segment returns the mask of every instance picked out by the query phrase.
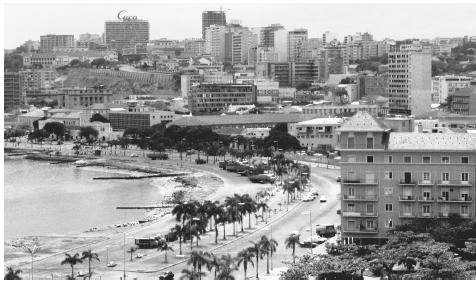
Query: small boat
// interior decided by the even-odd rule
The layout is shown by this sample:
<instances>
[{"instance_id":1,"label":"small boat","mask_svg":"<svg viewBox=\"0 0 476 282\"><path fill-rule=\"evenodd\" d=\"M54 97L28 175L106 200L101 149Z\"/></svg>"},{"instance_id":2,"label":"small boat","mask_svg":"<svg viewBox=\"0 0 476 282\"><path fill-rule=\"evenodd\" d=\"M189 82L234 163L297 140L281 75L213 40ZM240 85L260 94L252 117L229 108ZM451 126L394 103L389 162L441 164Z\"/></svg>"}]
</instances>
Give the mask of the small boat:
<instances>
[{"instance_id":1,"label":"small boat","mask_svg":"<svg viewBox=\"0 0 476 282\"><path fill-rule=\"evenodd\" d=\"M113 262L115 261L111 261L107 263L107 267L113 267L117 266L117 263Z\"/></svg>"},{"instance_id":2,"label":"small boat","mask_svg":"<svg viewBox=\"0 0 476 282\"><path fill-rule=\"evenodd\" d=\"M79 161L75 161L73 164L77 167L83 167L87 165L88 163L84 160L77 160Z\"/></svg>"}]
</instances>

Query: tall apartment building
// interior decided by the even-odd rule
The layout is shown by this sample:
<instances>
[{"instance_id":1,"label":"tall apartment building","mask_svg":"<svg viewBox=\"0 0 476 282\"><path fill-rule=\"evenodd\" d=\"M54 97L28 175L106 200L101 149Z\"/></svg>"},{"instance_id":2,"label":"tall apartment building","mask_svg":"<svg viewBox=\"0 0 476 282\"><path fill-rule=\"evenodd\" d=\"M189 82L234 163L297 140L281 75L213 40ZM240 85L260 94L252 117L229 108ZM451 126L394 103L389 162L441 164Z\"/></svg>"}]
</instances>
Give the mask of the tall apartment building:
<instances>
[{"instance_id":1,"label":"tall apartment building","mask_svg":"<svg viewBox=\"0 0 476 282\"><path fill-rule=\"evenodd\" d=\"M192 87L188 97L189 99L189 109L191 113L195 115L212 114L219 114L226 110L227 107L231 105L250 105L256 103L256 95L257 91L255 85L226 83L201 83Z\"/></svg>"},{"instance_id":2,"label":"tall apartment building","mask_svg":"<svg viewBox=\"0 0 476 282\"><path fill-rule=\"evenodd\" d=\"M265 67L266 68L265 72L268 77L274 79L279 82L279 86L282 87L290 86L295 87L297 83L302 82L306 82L310 83L317 82L319 76L319 72L318 63L314 61L309 62L293 63L285 63L277 62L267 63Z\"/></svg>"},{"instance_id":3,"label":"tall apartment building","mask_svg":"<svg viewBox=\"0 0 476 282\"><path fill-rule=\"evenodd\" d=\"M127 51L128 52L132 49L134 49L134 53L139 46L145 46L149 41L149 22L146 20L124 18L121 20L110 20L105 22L105 42L108 48L121 52Z\"/></svg>"},{"instance_id":4,"label":"tall apartment building","mask_svg":"<svg viewBox=\"0 0 476 282\"><path fill-rule=\"evenodd\" d=\"M4 111L5 113L10 111L19 109L22 101L22 96L21 77L19 73L9 72L4 72Z\"/></svg>"},{"instance_id":5,"label":"tall apartment building","mask_svg":"<svg viewBox=\"0 0 476 282\"><path fill-rule=\"evenodd\" d=\"M475 221L475 211L476 138L469 133L445 133L391 132L390 129L367 113L359 112L340 127L341 173L341 217L342 239L346 242L374 242L387 238L388 232L397 226L406 224L417 218L447 218L453 214Z\"/></svg>"},{"instance_id":6,"label":"tall apartment building","mask_svg":"<svg viewBox=\"0 0 476 282\"><path fill-rule=\"evenodd\" d=\"M471 77L451 75L444 76L439 76L433 77L431 81L432 97L432 102L437 103L445 103L448 96L460 89L466 88L470 86Z\"/></svg>"},{"instance_id":7,"label":"tall apartment building","mask_svg":"<svg viewBox=\"0 0 476 282\"><path fill-rule=\"evenodd\" d=\"M277 54L278 58L278 62L288 62L288 47L289 49L288 40L288 31L284 29L281 29L274 31L274 50Z\"/></svg>"},{"instance_id":8,"label":"tall apartment building","mask_svg":"<svg viewBox=\"0 0 476 282\"><path fill-rule=\"evenodd\" d=\"M289 31L288 36L288 61L293 62L302 62L305 60L307 41L308 37L308 33L307 29L297 29L292 31Z\"/></svg>"},{"instance_id":9,"label":"tall apartment building","mask_svg":"<svg viewBox=\"0 0 476 282\"><path fill-rule=\"evenodd\" d=\"M271 25L264 27L260 29L259 44L259 46L266 47L274 47L274 37L275 31L284 29L283 25L277 24L271 24Z\"/></svg>"},{"instance_id":10,"label":"tall apartment building","mask_svg":"<svg viewBox=\"0 0 476 282\"><path fill-rule=\"evenodd\" d=\"M391 114L418 115L425 113L430 109L431 101L431 50L424 48L420 46L404 44L400 46L399 50L390 52L388 56L388 71L389 77L388 84L389 110Z\"/></svg>"},{"instance_id":11,"label":"tall apartment building","mask_svg":"<svg viewBox=\"0 0 476 282\"><path fill-rule=\"evenodd\" d=\"M59 35L50 34L46 35L40 36L40 52L43 53L47 53L52 52L55 47L64 48L74 48L75 44L74 35Z\"/></svg>"},{"instance_id":12,"label":"tall apartment building","mask_svg":"<svg viewBox=\"0 0 476 282\"><path fill-rule=\"evenodd\" d=\"M225 53L226 33L228 33L228 27L221 25L212 25L205 28L205 52L213 57L217 60L223 62L225 59Z\"/></svg>"},{"instance_id":13,"label":"tall apartment building","mask_svg":"<svg viewBox=\"0 0 476 282\"><path fill-rule=\"evenodd\" d=\"M453 92L454 93L449 94L451 98L450 101L450 112L458 114L467 115L476 115L476 84L469 87L461 89Z\"/></svg>"},{"instance_id":14,"label":"tall apartment building","mask_svg":"<svg viewBox=\"0 0 476 282\"><path fill-rule=\"evenodd\" d=\"M336 33L332 33L328 31L327 31L323 34L322 38L323 44L327 44L335 40L339 41L338 40L338 34Z\"/></svg>"},{"instance_id":15,"label":"tall apartment building","mask_svg":"<svg viewBox=\"0 0 476 282\"><path fill-rule=\"evenodd\" d=\"M274 47L257 47L256 52L257 59L256 62L258 64L263 63L274 62L278 62L279 57L277 52L275 52Z\"/></svg>"},{"instance_id":16,"label":"tall apartment building","mask_svg":"<svg viewBox=\"0 0 476 282\"><path fill-rule=\"evenodd\" d=\"M346 46L341 44L336 41L334 41L325 46L321 51L321 55L319 59L320 64L320 81L326 81L330 74L344 74L349 63Z\"/></svg>"},{"instance_id":17,"label":"tall apartment building","mask_svg":"<svg viewBox=\"0 0 476 282\"><path fill-rule=\"evenodd\" d=\"M43 89L52 87L57 76L57 72L53 70L43 69L38 70L30 70L20 71L19 73L21 77L23 95L26 97L30 97L40 93L42 88Z\"/></svg>"},{"instance_id":18,"label":"tall apartment building","mask_svg":"<svg viewBox=\"0 0 476 282\"><path fill-rule=\"evenodd\" d=\"M249 53L250 49L257 46L257 36L251 32L248 28L244 28L232 33L231 36L232 45L231 43L231 60L232 64L249 64Z\"/></svg>"},{"instance_id":19,"label":"tall apartment building","mask_svg":"<svg viewBox=\"0 0 476 282\"><path fill-rule=\"evenodd\" d=\"M224 26L227 24L226 19L226 15L224 11L203 11L202 14L202 38L205 39L206 29L208 27L214 25L219 25Z\"/></svg>"},{"instance_id":20,"label":"tall apartment building","mask_svg":"<svg viewBox=\"0 0 476 282\"><path fill-rule=\"evenodd\" d=\"M357 94L359 100L364 97L380 96L387 97L388 93L387 89L388 83L388 75L359 75L356 80L357 86Z\"/></svg>"}]
</instances>

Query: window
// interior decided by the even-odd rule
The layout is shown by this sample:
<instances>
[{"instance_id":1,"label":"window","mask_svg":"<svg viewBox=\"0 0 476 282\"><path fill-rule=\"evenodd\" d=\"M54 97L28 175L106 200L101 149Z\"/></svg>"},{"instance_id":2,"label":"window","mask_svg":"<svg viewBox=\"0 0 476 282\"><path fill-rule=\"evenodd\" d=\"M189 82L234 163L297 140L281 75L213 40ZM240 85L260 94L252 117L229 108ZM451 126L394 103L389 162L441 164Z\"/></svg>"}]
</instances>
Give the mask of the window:
<instances>
[{"instance_id":1,"label":"window","mask_svg":"<svg viewBox=\"0 0 476 282\"><path fill-rule=\"evenodd\" d=\"M423 205L423 213L425 214L429 214L430 212L430 206L428 205Z\"/></svg>"},{"instance_id":2,"label":"window","mask_svg":"<svg viewBox=\"0 0 476 282\"><path fill-rule=\"evenodd\" d=\"M348 204L347 207L347 211L350 212L354 212L355 208L354 210L355 207L354 204Z\"/></svg>"},{"instance_id":3,"label":"window","mask_svg":"<svg viewBox=\"0 0 476 282\"><path fill-rule=\"evenodd\" d=\"M404 156L404 163L411 163L411 156Z\"/></svg>"},{"instance_id":4,"label":"window","mask_svg":"<svg viewBox=\"0 0 476 282\"><path fill-rule=\"evenodd\" d=\"M393 179L393 173L391 172L386 171L385 174L385 179Z\"/></svg>"},{"instance_id":5,"label":"window","mask_svg":"<svg viewBox=\"0 0 476 282\"><path fill-rule=\"evenodd\" d=\"M461 214L468 215L468 209L469 211L468 207L469 206L461 206Z\"/></svg>"},{"instance_id":6,"label":"window","mask_svg":"<svg viewBox=\"0 0 476 282\"><path fill-rule=\"evenodd\" d=\"M353 187L349 187L348 190L348 195L350 196L354 196L355 194L355 188Z\"/></svg>"},{"instance_id":7,"label":"window","mask_svg":"<svg viewBox=\"0 0 476 282\"><path fill-rule=\"evenodd\" d=\"M373 137L367 137L366 142L366 148L369 149L373 149Z\"/></svg>"},{"instance_id":8,"label":"window","mask_svg":"<svg viewBox=\"0 0 476 282\"><path fill-rule=\"evenodd\" d=\"M349 149L350 149L354 148L354 137L348 137L347 140L347 145Z\"/></svg>"},{"instance_id":9,"label":"window","mask_svg":"<svg viewBox=\"0 0 476 282\"><path fill-rule=\"evenodd\" d=\"M366 228L369 229L374 229L374 221L372 220L367 220L366 224Z\"/></svg>"},{"instance_id":10,"label":"window","mask_svg":"<svg viewBox=\"0 0 476 282\"><path fill-rule=\"evenodd\" d=\"M388 212L392 212L393 210L393 204L385 204L385 211Z\"/></svg>"},{"instance_id":11,"label":"window","mask_svg":"<svg viewBox=\"0 0 476 282\"><path fill-rule=\"evenodd\" d=\"M431 161L431 157L429 156L424 156L423 159L423 163L430 163Z\"/></svg>"},{"instance_id":12,"label":"window","mask_svg":"<svg viewBox=\"0 0 476 282\"><path fill-rule=\"evenodd\" d=\"M443 158L442 156L442 163L447 163L445 164L449 163L449 157L448 156L444 156Z\"/></svg>"},{"instance_id":13,"label":"window","mask_svg":"<svg viewBox=\"0 0 476 282\"><path fill-rule=\"evenodd\" d=\"M393 156L389 155L385 156L385 161L388 163L392 163L393 161Z\"/></svg>"},{"instance_id":14,"label":"window","mask_svg":"<svg viewBox=\"0 0 476 282\"><path fill-rule=\"evenodd\" d=\"M393 223L392 219L387 219L389 220L385 220L385 227L387 228L391 228L393 227Z\"/></svg>"},{"instance_id":15,"label":"window","mask_svg":"<svg viewBox=\"0 0 476 282\"><path fill-rule=\"evenodd\" d=\"M384 190L384 194L385 196L389 196L393 195L393 187L385 187Z\"/></svg>"},{"instance_id":16,"label":"window","mask_svg":"<svg viewBox=\"0 0 476 282\"><path fill-rule=\"evenodd\" d=\"M430 172L423 172L423 180L425 183L430 182Z\"/></svg>"},{"instance_id":17,"label":"window","mask_svg":"<svg viewBox=\"0 0 476 282\"><path fill-rule=\"evenodd\" d=\"M442 175L442 181L449 181L449 173L447 172L443 172Z\"/></svg>"},{"instance_id":18,"label":"window","mask_svg":"<svg viewBox=\"0 0 476 282\"><path fill-rule=\"evenodd\" d=\"M423 199L426 200L430 200L431 198L431 192L429 191L424 191L423 194Z\"/></svg>"},{"instance_id":19,"label":"window","mask_svg":"<svg viewBox=\"0 0 476 282\"><path fill-rule=\"evenodd\" d=\"M372 156L367 156L367 163L373 163L374 161L374 157Z\"/></svg>"},{"instance_id":20,"label":"window","mask_svg":"<svg viewBox=\"0 0 476 282\"><path fill-rule=\"evenodd\" d=\"M466 173L461 173L461 181L465 182L469 182L468 181L469 174L465 172Z\"/></svg>"},{"instance_id":21,"label":"window","mask_svg":"<svg viewBox=\"0 0 476 282\"><path fill-rule=\"evenodd\" d=\"M366 206L366 210L367 214L373 214L374 212L374 208L373 204L367 204Z\"/></svg>"},{"instance_id":22,"label":"window","mask_svg":"<svg viewBox=\"0 0 476 282\"><path fill-rule=\"evenodd\" d=\"M469 163L469 158L466 156L462 157L461 158L461 163L465 163L465 164Z\"/></svg>"}]
</instances>

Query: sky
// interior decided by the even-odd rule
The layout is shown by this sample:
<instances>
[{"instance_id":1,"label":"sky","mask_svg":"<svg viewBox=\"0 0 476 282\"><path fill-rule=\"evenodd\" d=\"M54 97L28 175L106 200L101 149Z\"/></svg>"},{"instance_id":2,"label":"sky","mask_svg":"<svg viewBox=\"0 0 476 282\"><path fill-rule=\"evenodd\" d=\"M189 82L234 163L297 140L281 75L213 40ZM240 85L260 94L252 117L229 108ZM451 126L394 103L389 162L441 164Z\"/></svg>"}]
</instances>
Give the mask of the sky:
<instances>
[{"instance_id":1,"label":"sky","mask_svg":"<svg viewBox=\"0 0 476 282\"><path fill-rule=\"evenodd\" d=\"M77 40L82 33L91 33L102 34L104 30L104 21L115 19L119 10L127 10L126 14L150 21L150 39L168 38L172 39L201 38L201 12L205 10L224 10L228 20L233 19L241 20L243 26L260 27L279 22L288 30L296 28L307 28L309 37L322 37L322 32L329 31L338 33L340 38L358 32L371 32L376 40L387 38L399 39L412 38L420 38L476 36L476 3L428 3L412 4L408 2L400 4L359 4L340 3L336 4L322 3L262 3L255 1L241 4L228 2L223 4L216 3L146 3L142 4L122 3L113 4L109 3L95 4L91 2L85 4L75 3L64 4L60 3L5 3L4 8L4 48L13 49L28 40L39 40L41 34L74 34Z\"/></svg>"}]
</instances>

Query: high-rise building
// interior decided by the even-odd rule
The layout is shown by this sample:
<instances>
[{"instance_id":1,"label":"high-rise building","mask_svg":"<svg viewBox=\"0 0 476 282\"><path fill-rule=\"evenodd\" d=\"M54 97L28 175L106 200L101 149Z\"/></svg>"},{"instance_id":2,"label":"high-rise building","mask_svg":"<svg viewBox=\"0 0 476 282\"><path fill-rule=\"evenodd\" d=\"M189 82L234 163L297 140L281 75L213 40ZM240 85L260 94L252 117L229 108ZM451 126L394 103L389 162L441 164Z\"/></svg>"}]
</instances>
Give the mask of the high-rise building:
<instances>
[{"instance_id":1,"label":"high-rise building","mask_svg":"<svg viewBox=\"0 0 476 282\"><path fill-rule=\"evenodd\" d=\"M293 62L300 62L304 61L305 57L307 40L308 38L308 31L305 29L295 29L297 30L289 31L288 38L288 61Z\"/></svg>"},{"instance_id":2,"label":"high-rise building","mask_svg":"<svg viewBox=\"0 0 476 282\"><path fill-rule=\"evenodd\" d=\"M146 20L141 20L134 17L125 17L121 20L110 20L105 22L105 42L108 48L121 52L125 49L137 49L137 46L145 46L149 41L149 22Z\"/></svg>"},{"instance_id":3,"label":"high-rise building","mask_svg":"<svg viewBox=\"0 0 476 282\"><path fill-rule=\"evenodd\" d=\"M205 40L201 39L186 39L184 42L184 53L190 54L194 56L198 56L204 54L205 52Z\"/></svg>"},{"instance_id":4,"label":"high-rise building","mask_svg":"<svg viewBox=\"0 0 476 282\"><path fill-rule=\"evenodd\" d=\"M50 88L53 86L54 82L57 77L57 72L53 70L43 69L38 70L27 70L19 72L21 77L22 85L23 97L32 97L41 93L41 90L44 89Z\"/></svg>"},{"instance_id":5,"label":"high-rise building","mask_svg":"<svg viewBox=\"0 0 476 282\"><path fill-rule=\"evenodd\" d=\"M228 27L221 25L212 25L207 27L206 26L205 35L205 52L213 57L219 61L225 61L225 43L231 41L226 39L226 35L228 31ZM231 48L228 49L231 50Z\"/></svg>"},{"instance_id":6,"label":"high-rise building","mask_svg":"<svg viewBox=\"0 0 476 282\"><path fill-rule=\"evenodd\" d=\"M9 72L5 72L4 75L4 112L8 112L10 111L19 109L22 101L22 96L21 77L19 73Z\"/></svg>"},{"instance_id":7,"label":"high-rise building","mask_svg":"<svg viewBox=\"0 0 476 282\"><path fill-rule=\"evenodd\" d=\"M74 35L59 35L50 34L46 35L40 36L40 52L45 53L47 53L52 52L55 47L64 48L74 48L75 44Z\"/></svg>"},{"instance_id":8,"label":"high-rise building","mask_svg":"<svg viewBox=\"0 0 476 282\"><path fill-rule=\"evenodd\" d=\"M450 112L458 114L467 115L476 115L476 84L466 88L457 90L450 94L449 95L451 98L449 102L449 108Z\"/></svg>"},{"instance_id":9,"label":"high-rise building","mask_svg":"<svg viewBox=\"0 0 476 282\"><path fill-rule=\"evenodd\" d=\"M323 34L322 41L323 39L323 44L327 44L333 41L334 40L338 40L338 34L336 33L332 33L328 31L327 31Z\"/></svg>"},{"instance_id":10,"label":"high-rise building","mask_svg":"<svg viewBox=\"0 0 476 282\"><path fill-rule=\"evenodd\" d=\"M420 45L402 44L398 50L390 52L388 56L388 70L389 76L388 84L389 110L391 114L416 115L423 114L430 110L431 102L431 59L432 55L430 50Z\"/></svg>"},{"instance_id":11,"label":"high-rise building","mask_svg":"<svg viewBox=\"0 0 476 282\"><path fill-rule=\"evenodd\" d=\"M356 80L357 84L357 91L359 100L364 97L380 96L387 97L388 93L387 89L388 83L388 75L359 75Z\"/></svg>"},{"instance_id":12,"label":"high-rise building","mask_svg":"<svg viewBox=\"0 0 476 282\"><path fill-rule=\"evenodd\" d=\"M273 47L274 45L274 37L275 31L280 30L285 28L282 25L278 24L271 24L271 25L261 28L260 32L259 45L265 47Z\"/></svg>"},{"instance_id":13,"label":"high-rise building","mask_svg":"<svg viewBox=\"0 0 476 282\"><path fill-rule=\"evenodd\" d=\"M219 25L224 26L227 24L226 19L226 15L224 11L203 11L202 14L202 38L205 39L206 28L212 25Z\"/></svg>"},{"instance_id":14,"label":"high-rise building","mask_svg":"<svg viewBox=\"0 0 476 282\"><path fill-rule=\"evenodd\" d=\"M288 31L284 29L280 29L275 31L274 32L274 51L277 53L279 62L287 62L288 60Z\"/></svg>"},{"instance_id":15,"label":"high-rise building","mask_svg":"<svg viewBox=\"0 0 476 282\"><path fill-rule=\"evenodd\" d=\"M257 54L257 63L263 63L274 62L278 62L278 55L275 51L273 47L260 47L262 46L256 48L258 49L256 50Z\"/></svg>"},{"instance_id":16,"label":"high-rise building","mask_svg":"<svg viewBox=\"0 0 476 282\"><path fill-rule=\"evenodd\" d=\"M346 69L349 64L347 53L347 47L335 40L325 46L321 51L320 62L320 72L319 76L321 81L326 81L330 74L344 74Z\"/></svg>"},{"instance_id":17,"label":"high-rise building","mask_svg":"<svg viewBox=\"0 0 476 282\"><path fill-rule=\"evenodd\" d=\"M286 87L290 86L295 87L298 83L305 82L310 84L318 81L319 75L319 70L317 62L313 61L308 62L274 62L266 64L264 73L270 78L275 80L279 82L279 87Z\"/></svg>"},{"instance_id":18,"label":"high-rise building","mask_svg":"<svg viewBox=\"0 0 476 282\"><path fill-rule=\"evenodd\" d=\"M249 60L248 58L250 49L257 46L257 36L251 32L248 28L243 28L238 31L232 33L232 53L231 60L232 64L248 64Z\"/></svg>"},{"instance_id":19,"label":"high-rise building","mask_svg":"<svg viewBox=\"0 0 476 282\"><path fill-rule=\"evenodd\" d=\"M375 118L364 112L359 112L340 127L341 177L341 220L342 238L344 243L375 243L382 239L387 239L389 232L397 226L405 225L418 218L448 218L455 215L468 220L475 221L475 192L476 138L469 133L431 133L409 132L391 132L391 129Z\"/></svg>"}]
</instances>

